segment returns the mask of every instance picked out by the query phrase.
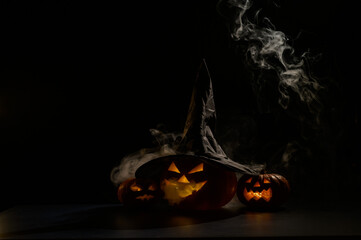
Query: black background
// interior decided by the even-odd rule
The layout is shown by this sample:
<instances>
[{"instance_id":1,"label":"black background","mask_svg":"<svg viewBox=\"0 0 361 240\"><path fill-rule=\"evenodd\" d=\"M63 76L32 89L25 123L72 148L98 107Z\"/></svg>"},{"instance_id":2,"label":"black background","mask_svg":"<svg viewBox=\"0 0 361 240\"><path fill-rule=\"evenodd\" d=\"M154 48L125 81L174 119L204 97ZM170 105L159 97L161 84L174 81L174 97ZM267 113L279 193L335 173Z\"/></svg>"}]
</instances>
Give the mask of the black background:
<instances>
[{"instance_id":1,"label":"black background","mask_svg":"<svg viewBox=\"0 0 361 240\"><path fill-rule=\"evenodd\" d=\"M219 120L219 129L227 129L227 118L234 112L245 115L257 113L255 98L248 83L242 80L242 73L225 20L217 13L215 0L199 1L18 1L1 1L1 18L0 114L0 159L2 209L16 204L29 203L94 203L115 201L115 190L109 178L111 170L121 158L142 148L154 146L148 129L161 126L164 131L177 132L182 130L197 69L202 58L206 59L214 83L215 99ZM332 185L339 181L338 190L345 185L353 183L360 185L359 99L359 45L356 33L359 28L355 1L277 1L278 8L272 1L257 1L256 7L263 9L261 13L270 18L277 29L284 32L291 40L298 53L309 50L313 53L322 53L321 61L313 67L314 71L329 87L325 95L326 132L321 139L329 140L322 150L333 157L318 163L312 163L303 168L317 166L312 171L314 178L321 172L317 183ZM268 115L258 121L258 138L265 139L258 144L299 134L296 126L286 120L268 120ZM221 133L217 132L222 142L227 142ZM316 184L315 189L324 188Z\"/></svg>"}]
</instances>

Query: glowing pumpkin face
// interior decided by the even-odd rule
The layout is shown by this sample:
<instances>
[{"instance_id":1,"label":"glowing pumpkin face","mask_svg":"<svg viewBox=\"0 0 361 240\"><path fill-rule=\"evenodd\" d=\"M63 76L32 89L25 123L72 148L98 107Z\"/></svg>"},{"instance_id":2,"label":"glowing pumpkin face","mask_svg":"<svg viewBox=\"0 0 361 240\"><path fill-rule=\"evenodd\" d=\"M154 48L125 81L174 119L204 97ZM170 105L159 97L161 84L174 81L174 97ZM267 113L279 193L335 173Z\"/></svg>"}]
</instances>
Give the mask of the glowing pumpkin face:
<instances>
[{"instance_id":1,"label":"glowing pumpkin face","mask_svg":"<svg viewBox=\"0 0 361 240\"><path fill-rule=\"evenodd\" d=\"M118 200L125 205L142 206L146 206L151 205L157 202L161 199L161 191L157 183L151 179L147 179L131 178L122 183L118 188Z\"/></svg>"},{"instance_id":2,"label":"glowing pumpkin face","mask_svg":"<svg viewBox=\"0 0 361 240\"><path fill-rule=\"evenodd\" d=\"M261 174L256 176L250 175L244 175L240 178L238 182L237 193L238 199L243 203L248 206L256 208L270 208L277 207L284 203L288 196L290 190L288 181L283 176L276 174Z\"/></svg>"},{"instance_id":3,"label":"glowing pumpkin face","mask_svg":"<svg viewBox=\"0 0 361 240\"><path fill-rule=\"evenodd\" d=\"M171 161L166 163L162 178L161 179L161 188L164 193L164 197L170 205L176 206L181 208L194 209L199 209L203 210L220 208L226 204L232 199L236 192L237 180L235 173L222 168L211 165L200 158L194 156L178 157L174 156Z\"/></svg>"}]
</instances>

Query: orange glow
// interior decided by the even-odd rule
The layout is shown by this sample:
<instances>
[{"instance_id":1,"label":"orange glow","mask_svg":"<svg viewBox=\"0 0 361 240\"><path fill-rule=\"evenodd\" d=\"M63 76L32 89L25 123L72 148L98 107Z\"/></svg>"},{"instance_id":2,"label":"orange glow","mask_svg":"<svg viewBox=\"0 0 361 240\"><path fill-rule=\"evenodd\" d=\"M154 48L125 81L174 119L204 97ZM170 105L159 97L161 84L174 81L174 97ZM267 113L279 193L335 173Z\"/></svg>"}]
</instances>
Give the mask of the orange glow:
<instances>
[{"instance_id":1,"label":"orange glow","mask_svg":"<svg viewBox=\"0 0 361 240\"><path fill-rule=\"evenodd\" d=\"M136 199L145 200L153 199L154 197L155 196L145 194L145 195L140 196L136 197Z\"/></svg>"},{"instance_id":2,"label":"orange glow","mask_svg":"<svg viewBox=\"0 0 361 240\"><path fill-rule=\"evenodd\" d=\"M135 192L142 191L142 188L141 188L134 183L130 186L130 189Z\"/></svg>"},{"instance_id":3,"label":"orange glow","mask_svg":"<svg viewBox=\"0 0 361 240\"><path fill-rule=\"evenodd\" d=\"M202 181L204 182L196 183L195 188L194 186L195 191L199 191L207 182L208 181Z\"/></svg>"},{"instance_id":4,"label":"orange glow","mask_svg":"<svg viewBox=\"0 0 361 240\"><path fill-rule=\"evenodd\" d=\"M207 182L208 181L205 181L197 183L192 182L188 183L182 183L173 179L169 179L171 180L164 179L164 181L162 185L162 190L163 190L165 194L165 198L172 203L179 203L183 199L193 194L194 192L198 192Z\"/></svg>"},{"instance_id":5,"label":"orange glow","mask_svg":"<svg viewBox=\"0 0 361 240\"><path fill-rule=\"evenodd\" d=\"M119 192L120 190L124 189L124 184L121 184L118 189Z\"/></svg>"},{"instance_id":6,"label":"orange glow","mask_svg":"<svg viewBox=\"0 0 361 240\"><path fill-rule=\"evenodd\" d=\"M180 173L180 172L174 163L175 162L172 162L168 169L168 171L177 172L175 173Z\"/></svg>"},{"instance_id":7,"label":"orange glow","mask_svg":"<svg viewBox=\"0 0 361 240\"><path fill-rule=\"evenodd\" d=\"M178 178L178 182L181 183L190 183L184 174L179 180Z\"/></svg>"},{"instance_id":8,"label":"orange glow","mask_svg":"<svg viewBox=\"0 0 361 240\"><path fill-rule=\"evenodd\" d=\"M190 174L203 171L203 163L202 163L198 165L189 172L188 174Z\"/></svg>"},{"instance_id":9,"label":"orange glow","mask_svg":"<svg viewBox=\"0 0 361 240\"><path fill-rule=\"evenodd\" d=\"M253 187L260 187L260 183L257 181L254 185Z\"/></svg>"},{"instance_id":10,"label":"orange glow","mask_svg":"<svg viewBox=\"0 0 361 240\"><path fill-rule=\"evenodd\" d=\"M249 178L245 183L251 183L252 179L253 178Z\"/></svg>"},{"instance_id":11,"label":"orange glow","mask_svg":"<svg viewBox=\"0 0 361 240\"><path fill-rule=\"evenodd\" d=\"M250 201L253 197L254 195L252 190L248 191L246 190L248 189L244 188L244 196L247 201Z\"/></svg>"},{"instance_id":12,"label":"orange glow","mask_svg":"<svg viewBox=\"0 0 361 240\"><path fill-rule=\"evenodd\" d=\"M148 190L153 191L155 191L157 187L154 185L150 185L148 188Z\"/></svg>"},{"instance_id":13,"label":"orange glow","mask_svg":"<svg viewBox=\"0 0 361 240\"><path fill-rule=\"evenodd\" d=\"M248 202L249 201L252 199L258 200L262 198L267 202L269 202L271 200L272 196L272 191L270 187L268 190L262 190L260 193L259 191L253 192L252 190L248 191L246 190L248 189L244 188L244 193L243 191L244 196Z\"/></svg>"},{"instance_id":14,"label":"orange glow","mask_svg":"<svg viewBox=\"0 0 361 240\"><path fill-rule=\"evenodd\" d=\"M264 178L264 183L271 183L268 179Z\"/></svg>"}]
</instances>

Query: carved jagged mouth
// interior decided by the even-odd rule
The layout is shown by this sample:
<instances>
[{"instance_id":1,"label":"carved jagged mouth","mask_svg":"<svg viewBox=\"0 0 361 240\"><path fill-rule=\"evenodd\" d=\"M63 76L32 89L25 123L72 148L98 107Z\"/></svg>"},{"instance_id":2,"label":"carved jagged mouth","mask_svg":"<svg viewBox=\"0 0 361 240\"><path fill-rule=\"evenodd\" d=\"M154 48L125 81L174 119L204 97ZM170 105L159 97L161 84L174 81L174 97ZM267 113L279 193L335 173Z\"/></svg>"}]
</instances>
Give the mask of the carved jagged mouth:
<instances>
[{"instance_id":1,"label":"carved jagged mouth","mask_svg":"<svg viewBox=\"0 0 361 240\"><path fill-rule=\"evenodd\" d=\"M141 196L136 197L136 199L143 200L149 200L155 198L153 197L155 196L146 194Z\"/></svg>"},{"instance_id":2,"label":"carved jagged mouth","mask_svg":"<svg viewBox=\"0 0 361 240\"><path fill-rule=\"evenodd\" d=\"M244 187L244 193L243 191L244 196L248 202L249 201L252 199L258 200L262 198L263 199L267 202L269 202L270 201L272 196L272 191L270 187L268 190L262 190L261 192L257 191L254 192L253 190L247 191L246 187L245 189Z\"/></svg>"},{"instance_id":3,"label":"carved jagged mouth","mask_svg":"<svg viewBox=\"0 0 361 240\"><path fill-rule=\"evenodd\" d=\"M184 198L185 198L191 195L195 192L198 192L201 188L202 190L203 186L208 182L206 181L205 181L197 183L192 182L190 183L180 183L174 180L169 180L165 179L164 182L164 190L166 193L166 195L170 195L169 194L173 195L177 195L177 197Z\"/></svg>"}]
</instances>

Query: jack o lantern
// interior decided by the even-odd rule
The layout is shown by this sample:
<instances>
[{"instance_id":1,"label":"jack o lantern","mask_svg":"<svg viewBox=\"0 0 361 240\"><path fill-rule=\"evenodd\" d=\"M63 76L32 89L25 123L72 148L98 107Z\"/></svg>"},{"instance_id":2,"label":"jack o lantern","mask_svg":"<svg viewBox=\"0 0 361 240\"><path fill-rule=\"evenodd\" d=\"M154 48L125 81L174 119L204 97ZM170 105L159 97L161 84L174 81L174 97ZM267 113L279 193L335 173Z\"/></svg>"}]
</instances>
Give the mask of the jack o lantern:
<instances>
[{"instance_id":1,"label":"jack o lantern","mask_svg":"<svg viewBox=\"0 0 361 240\"><path fill-rule=\"evenodd\" d=\"M289 184L286 178L278 174L268 174L263 171L258 175L250 175L246 174L241 177L238 182L237 191L237 196L240 201L247 206L254 208L264 209L268 209L278 207L284 203L287 200L290 190Z\"/></svg>"},{"instance_id":2,"label":"jack o lantern","mask_svg":"<svg viewBox=\"0 0 361 240\"><path fill-rule=\"evenodd\" d=\"M118 200L125 205L132 206L147 206L152 205L158 202L161 198L161 191L157 182L151 179L139 178L130 178L119 185L117 193Z\"/></svg>"},{"instance_id":3,"label":"jack o lantern","mask_svg":"<svg viewBox=\"0 0 361 240\"><path fill-rule=\"evenodd\" d=\"M170 205L185 209L197 209L201 210L216 209L221 207L228 203L234 197L237 187L237 179L235 171L243 173L257 173L250 168L228 158L222 148L217 142L213 132L216 122L216 113L212 83L208 69L204 58L198 72L193 90L182 137L173 142L176 155L171 155L150 159L138 168L135 173L135 177L145 177L159 179L160 185L164 193L164 197Z\"/></svg>"},{"instance_id":4,"label":"jack o lantern","mask_svg":"<svg viewBox=\"0 0 361 240\"><path fill-rule=\"evenodd\" d=\"M228 203L235 195L237 186L237 179L235 173L224 168L213 165L206 161L202 161L202 158L194 156L174 156L164 163L165 167L161 180L161 188L164 193L164 197L170 205L185 209L192 209L203 210L216 209L221 207Z\"/></svg>"}]
</instances>

